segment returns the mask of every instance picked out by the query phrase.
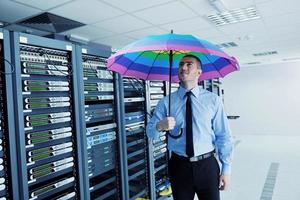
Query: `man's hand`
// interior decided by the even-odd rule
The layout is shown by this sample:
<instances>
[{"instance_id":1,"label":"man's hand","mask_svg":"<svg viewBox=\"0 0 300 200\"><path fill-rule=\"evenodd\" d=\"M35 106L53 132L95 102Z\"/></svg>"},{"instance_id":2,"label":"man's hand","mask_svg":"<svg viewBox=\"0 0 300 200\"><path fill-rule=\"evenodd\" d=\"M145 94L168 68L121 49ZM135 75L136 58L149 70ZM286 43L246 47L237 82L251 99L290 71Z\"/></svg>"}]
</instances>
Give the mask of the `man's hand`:
<instances>
[{"instance_id":1,"label":"man's hand","mask_svg":"<svg viewBox=\"0 0 300 200\"><path fill-rule=\"evenodd\" d=\"M230 176L228 175L222 175L220 176L219 189L222 190L227 190L229 188L230 180Z\"/></svg>"},{"instance_id":2,"label":"man's hand","mask_svg":"<svg viewBox=\"0 0 300 200\"><path fill-rule=\"evenodd\" d=\"M175 118L173 117L167 117L163 119L157 123L156 128L159 131L166 131L174 129L174 127L176 123Z\"/></svg>"}]
</instances>

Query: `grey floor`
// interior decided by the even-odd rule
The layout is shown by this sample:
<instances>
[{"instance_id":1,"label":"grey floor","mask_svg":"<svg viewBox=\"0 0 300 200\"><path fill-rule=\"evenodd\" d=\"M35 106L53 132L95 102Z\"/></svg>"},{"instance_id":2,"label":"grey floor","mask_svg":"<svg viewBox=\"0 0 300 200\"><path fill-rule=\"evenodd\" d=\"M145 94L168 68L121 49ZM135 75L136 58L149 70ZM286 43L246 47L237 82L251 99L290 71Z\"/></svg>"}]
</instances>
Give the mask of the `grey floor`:
<instances>
[{"instance_id":1,"label":"grey floor","mask_svg":"<svg viewBox=\"0 0 300 200\"><path fill-rule=\"evenodd\" d=\"M234 137L236 143L231 180L231 186L229 190L221 193L222 200L300 200L300 136L286 136L256 135L239 135Z\"/></svg>"}]
</instances>

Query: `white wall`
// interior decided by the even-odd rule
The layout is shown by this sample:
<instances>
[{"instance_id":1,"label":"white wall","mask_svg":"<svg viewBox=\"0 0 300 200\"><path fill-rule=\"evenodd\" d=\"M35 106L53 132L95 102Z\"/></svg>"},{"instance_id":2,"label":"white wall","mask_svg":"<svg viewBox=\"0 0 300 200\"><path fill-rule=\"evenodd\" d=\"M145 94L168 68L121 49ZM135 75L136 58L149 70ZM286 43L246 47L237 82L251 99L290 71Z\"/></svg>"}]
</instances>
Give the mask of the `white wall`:
<instances>
[{"instance_id":1,"label":"white wall","mask_svg":"<svg viewBox=\"0 0 300 200\"><path fill-rule=\"evenodd\" d=\"M266 134L289 135L300 135L300 62L295 62L291 63L281 63L277 64L248 67L242 68L240 71L232 73L223 79L223 86L225 94L224 98L226 111L228 115L239 115L241 118L234 120L230 120L231 129L234 135L239 134Z\"/></svg>"}]
</instances>

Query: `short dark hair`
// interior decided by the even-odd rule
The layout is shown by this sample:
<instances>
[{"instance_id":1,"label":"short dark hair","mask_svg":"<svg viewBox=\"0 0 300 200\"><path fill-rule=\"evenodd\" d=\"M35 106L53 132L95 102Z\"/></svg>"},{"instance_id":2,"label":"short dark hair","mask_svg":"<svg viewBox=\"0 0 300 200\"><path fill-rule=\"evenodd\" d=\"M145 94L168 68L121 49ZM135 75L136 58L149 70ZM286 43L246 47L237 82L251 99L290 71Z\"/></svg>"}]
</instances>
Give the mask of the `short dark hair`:
<instances>
[{"instance_id":1,"label":"short dark hair","mask_svg":"<svg viewBox=\"0 0 300 200\"><path fill-rule=\"evenodd\" d=\"M200 59L196 56L191 54L186 54L188 55L184 55L182 58L182 59L188 57L196 59L198 61L200 69L202 69L202 63Z\"/></svg>"}]
</instances>

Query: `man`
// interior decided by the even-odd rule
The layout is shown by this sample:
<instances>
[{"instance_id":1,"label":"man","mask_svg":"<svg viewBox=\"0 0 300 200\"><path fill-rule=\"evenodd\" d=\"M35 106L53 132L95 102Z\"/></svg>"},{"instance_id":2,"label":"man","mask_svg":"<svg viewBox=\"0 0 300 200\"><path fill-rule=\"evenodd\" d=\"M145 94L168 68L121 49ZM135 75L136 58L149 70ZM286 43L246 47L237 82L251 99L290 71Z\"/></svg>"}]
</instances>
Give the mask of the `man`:
<instances>
[{"instance_id":1,"label":"man","mask_svg":"<svg viewBox=\"0 0 300 200\"><path fill-rule=\"evenodd\" d=\"M174 200L193 200L195 192L200 200L220 200L219 190L224 190L228 188L230 179L231 160L233 147L231 134L229 128L227 118L223 106L221 98L214 94L205 90L198 86L198 80L201 73L201 62L198 57L191 55L186 55L181 60L179 66L179 72L180 88L171 94L172 102L170 116L167 116L168 104L168 97L163 98L158 104L152 118L147 126L147 135L153 139L158 139L160 131L171 131L168 140L168 148L171 153L171 157L169 161L169 173L173 194ZM221 171L217 161L213 154L216 150L221 164ZM178 137L173 137L179 135L182 130L182 136Z\"/></svg>"}]
</instances>

